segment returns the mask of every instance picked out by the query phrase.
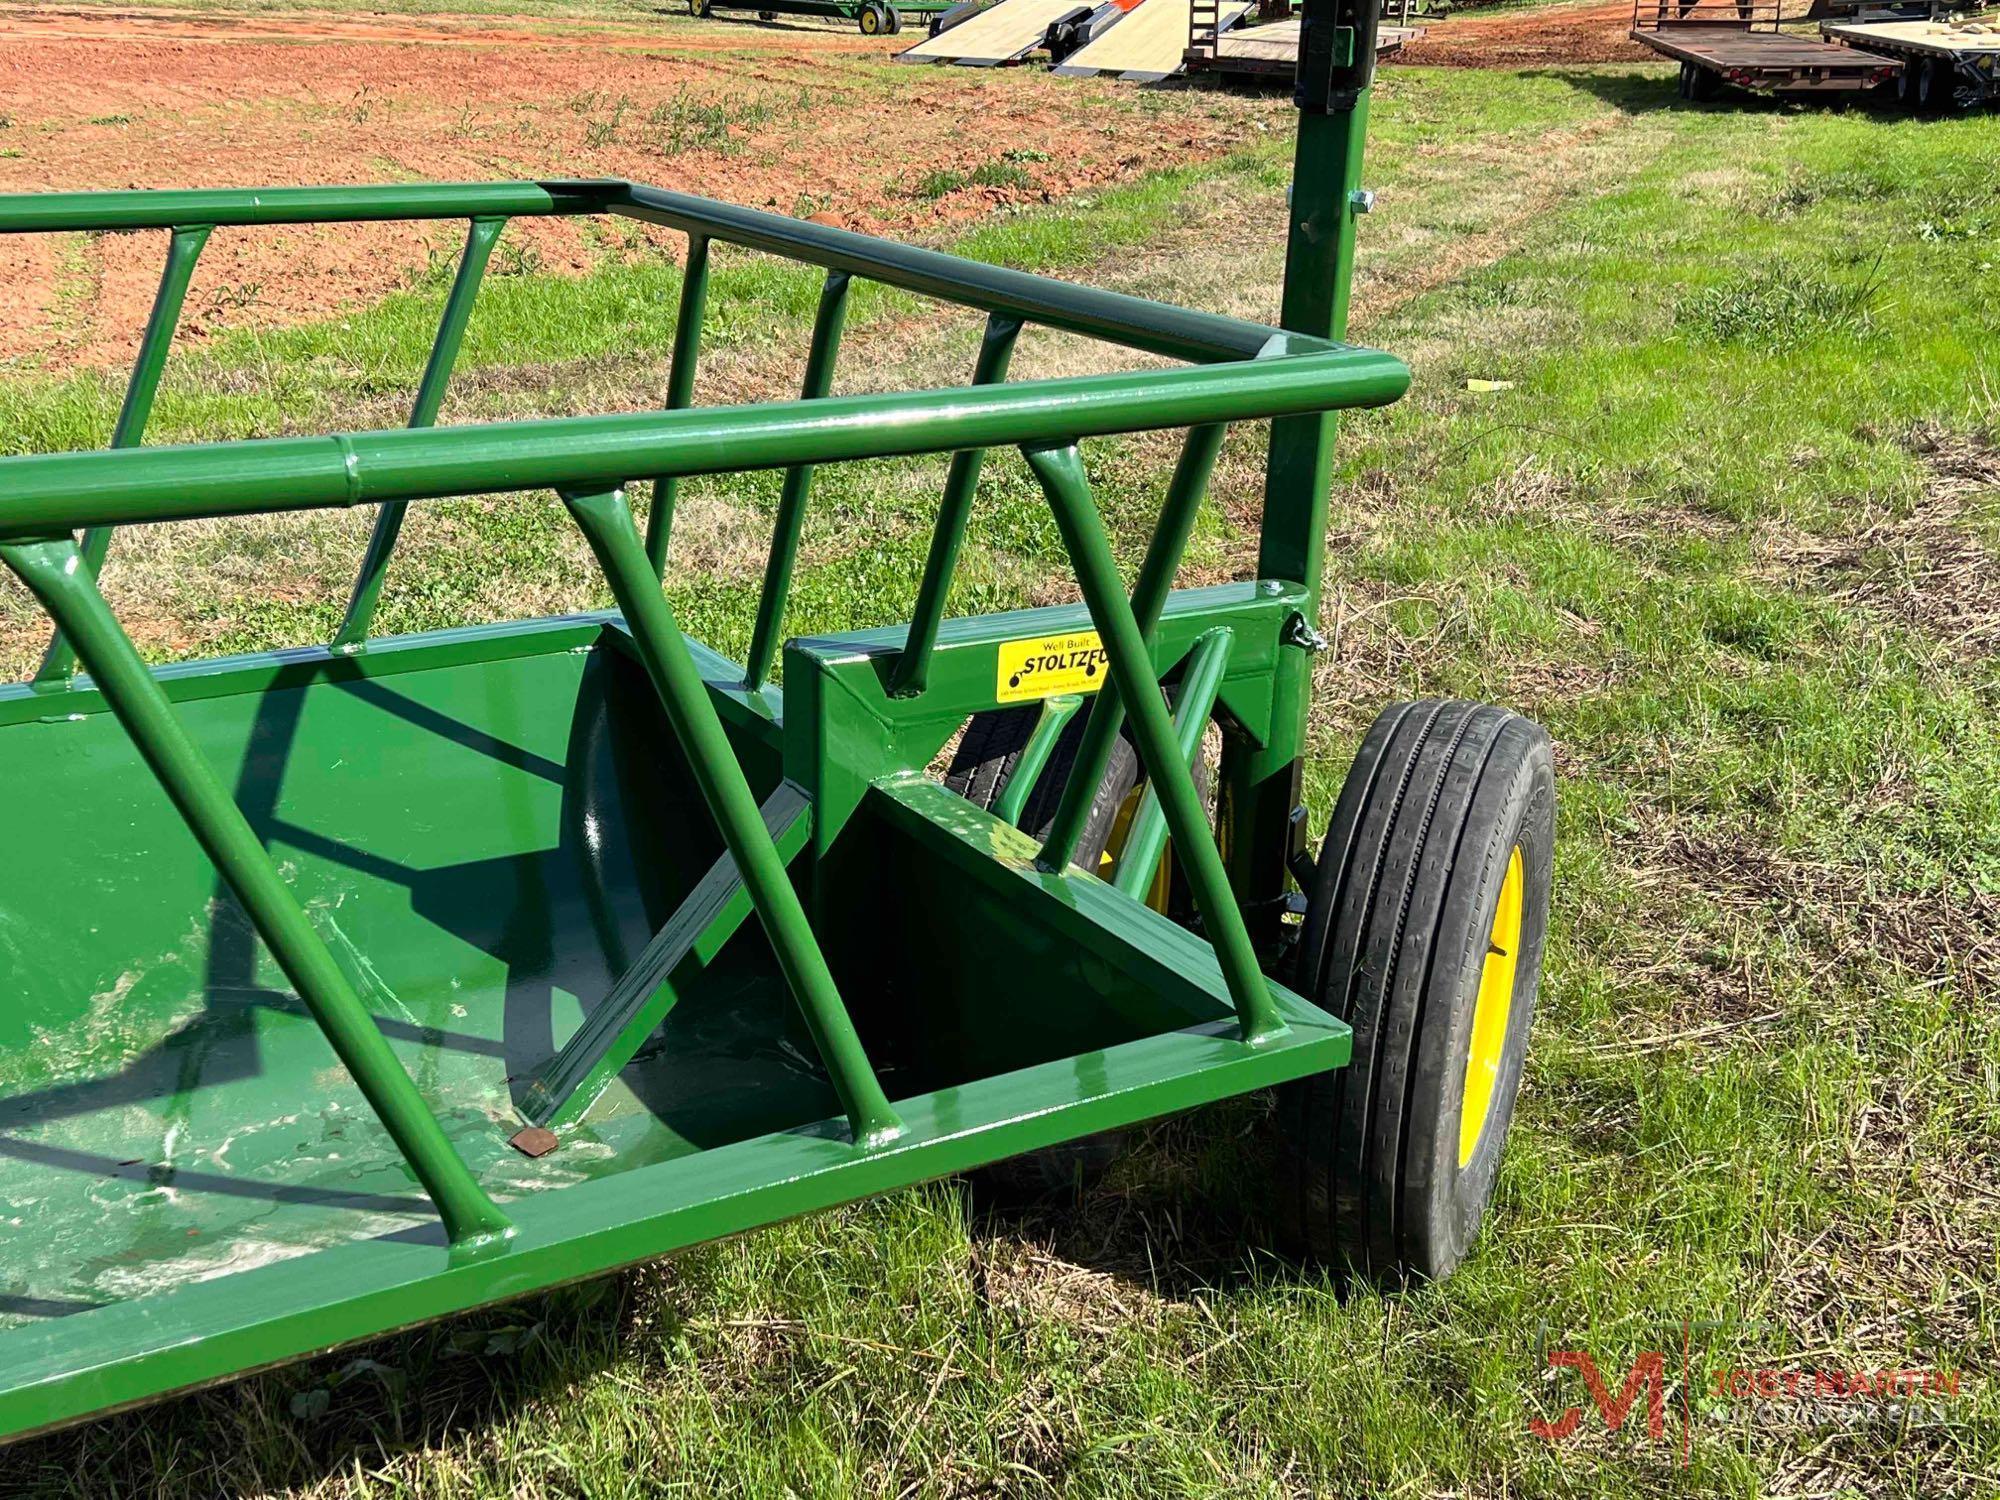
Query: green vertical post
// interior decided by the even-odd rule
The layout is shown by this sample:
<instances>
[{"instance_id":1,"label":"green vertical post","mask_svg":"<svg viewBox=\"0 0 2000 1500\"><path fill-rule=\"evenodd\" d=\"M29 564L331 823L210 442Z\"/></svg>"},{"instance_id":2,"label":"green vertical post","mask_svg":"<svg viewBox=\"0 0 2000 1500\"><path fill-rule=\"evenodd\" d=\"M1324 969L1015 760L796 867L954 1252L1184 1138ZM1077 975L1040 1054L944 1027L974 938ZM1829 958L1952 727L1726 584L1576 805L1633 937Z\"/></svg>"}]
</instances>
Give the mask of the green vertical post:
<instances>
[{"instance_id":1,"label":"green vertical post","mask_svg":"<svg viewBox=\"0 0 2000 1500\"><path fill-rule=\"evenodd\" d=\"M691 405L709 280L710 238L704 235L691 233L682 282L668 378L666 410L683 409ZM656 578L663 578L679 481L678 476L665 476L654 479L645 548Z\"/></svg>"},{"instance_id":2,"label":"green vertical post","mask_svg":"<svg viewBox=\"0 0 2000 1500\"><path fill-rule=\"evenodd\" d=\"M443 310L408 422L410 429L433 426L463 341L463 336L494 245L507 220L484 216L471 219L466 244ZM364 648L407 509L406 502L390 502L379 507L364 558L342 622L331 643L336 650L351 652Z\"/></svg>"},{"instance_id":3,"label":"green vertical post","mask_svg":"<svg viewBox=\"0 0 2000 1500\"><path fill-rule=\"evenodd\" d=\"M885 1096L848 1013L786 869L684 639L659 588L622 491L563 496L602 568L705 802L714 817L846 1113L857 1144L872 1147L897 1137L903 1128Z\"/></svg>"},{"instance_id":4,"label":"green vertical post","mask_svg":"<svg viewBox=\"0 0 2000 1500\"><path fill-rule=\"evenodd\" d=\"M62 539L0 544L0 555L66 632L91 678L193 833L240 901L253 924L437 1207L452 1244L483 1241L507 1233L510 1223L475 1180L277 870L252 827L178 721L164 692L113 615L74 540Z\"/></svg>"},{"instance_id":5,"label":"green vertical post","mask_svg":"<svg viewBox=\"0 0 2000 1500\"><path fill-rule=\"evenodd\" d=\"M1340 341L1347 332L1357 216L1369 204L1361 183L1377 18L1374 0L1306 0L1296 100L1299 108L1281 316L1284 329ZM1220 804L1233 881L1246 908L1266 914L1257 938L1274 940L1292 840L1311 691L1311 652L1301 644L1282 650L1275 671L1272 734L1262 746L1231 740L1225 751ZM1308 592L1307 623L1317 624L1338 416L1328 412L1276 419L1269 440L1264 520L1258 562L1259 577L1303 583Z\"/></svg>"},{"instance_id":6,"label":"green vertical post","mask_svg":"<svg viewBox=\"0 0 2000 1500\"><path fill-rule=\"evenodd\" d=\"M810 463L794 465L786 472L746 668L746 684L753 692L763 686L775 661L815 467ZM846 316L851 278L846 272L832 271L826 277L817 311L800 398L813 401L829 394Z\"/></svg>"},{"instance_id":7,"label":"green vertical post","mask_svg":"<svg viewBox=\"0 0 2000 1500\"><path fill-rule=\"evenodd\" d=\"M948 596L985 455L983 448L957 451L951 459L923 575L911 622L888 689L891 697L917 696L925 690L930 660ZM975 364L974 386L1004 382L1022 323L1017 319L997 313L989 317Z\"/></svg>"},{"instance_id":8,"label":"green vertical post","mask_svg":"<svg viewBox=\"0 0 2000 1500\"><path fill-rule=\"evenodd\" d=\"M1132 607L1144 639L1150 644L1227 429L1220 425L1190 428L1132 595ZM1102 688L1092 706L1076 757L1038 862L1044 869L1062 870L1074 855L1124 721L1124 708L1116 679Z\"/></svg>"},{"instance_id":9,"label":"green vertical post","mask_svg":"<svg viewBox=\"0 0 2000 1500\"><path fill-rule=\"evenodd\" d=\"M179 226L172 230L161 278L109 445L115 449L141 445L187 290L198 259L213 229L209 224ZM61 686L74 676L75 654L59 628L55 633L33 680L37 686ZM112 527L92 527L85 531L80 555L93 576L100 570L110 544Z\"/></svg>"},{"instance_id":10,"label":"green vertical post","mask_svg":"<svg viewBox=\"0 0 2000 1500\"><path fill-rule=\"evenodd\" d=\"M1192 769L1201 750L1202 738L1222 682L1233 646L1234 632L1223 626L1201 635L1191 651L1174 707L1173 721L1177 745L1182 761ZM1142 900L1151 888L1169 835L1156 787L1148 783L1131 820L1123 846L1118 852L1113 882L1116 889Z\"/></svg>"},{"instance_id":11,"label":"green vertical post","mask_svg":"<svg viewBox=\"0 0 2000 1500\"><path fill-rule=\"evenodd\" d=\"M1255 1046L1287 1033L1234 896L1187 764L1176 753L1174 731L1159 684L1153 675L1150 652L1130 601L1126 597L1076 446L1023 450L1048 499L1094 624L1103 639L1111 673L1126 702L1142 763L1159 794L1168 825L1240 1019L1244 1041Z\"/></svg>"}]
</instances>

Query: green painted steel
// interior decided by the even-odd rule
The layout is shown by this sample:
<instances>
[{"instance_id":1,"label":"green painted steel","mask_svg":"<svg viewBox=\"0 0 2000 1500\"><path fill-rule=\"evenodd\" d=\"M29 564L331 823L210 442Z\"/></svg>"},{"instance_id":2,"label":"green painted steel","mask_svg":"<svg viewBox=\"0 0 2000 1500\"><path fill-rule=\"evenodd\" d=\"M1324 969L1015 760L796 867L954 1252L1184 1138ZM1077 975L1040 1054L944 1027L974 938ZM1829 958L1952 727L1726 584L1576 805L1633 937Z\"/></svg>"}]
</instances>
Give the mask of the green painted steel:
<instances>
[{"instance_id":1,"label":"green painted steel","mask_svg":"<svg viewBox=\"0 0 2000 1500\"><path fill-rule=\"evenodd\" d=\"M1007 825L1018 828L1024 808L1066 725L1082 705L1082 697L1075 695L1056 695L1042 700L1036 723L993 807L994 815Z\"/></svg>"},{"instance_id":2,"label":"green painted steel","mask_svg":"<svg viewBox=\"0 0 2000 1500\"><path fill-rule=\"evenodd\" d=\"M892 690L896 696L921 695L926 685L929 660L944 613L985 455L984 448L955 452L949 467L932 540L912 616L906 647L896 666ZM1018 318L997 314L990 316L983 335L972 382L975 387L1004 382L1022 325Z\"/></svg>"},{"instance_id":3,"label":"green painted steel","mask_svg":"<svg viewBox=\"0 0 2000 1500\"><path fill-rule=\"evenodd\" d=\"M1191 768L1200 756L1203 736L1223 680L1235 637L1227 627L1219 627L1200 638L1190 654L1174 706L1173 723L1180 757ZM1118 857L1112 884L1120 891L1143 901L1152 886L1167 842L1167 828L1157 789L1149 784L1143 791Z\"/></svg>"},{"instance_id":4,"label":"green painted steel","mask_svg":"<svg viewBox=\"0 0 2000 1500\"><path fill-rule=\"evenodd\" d=\"M474 221L407 430L0 459L0 549L78 646L90 679L0 687L0 784L9 787L13 858L0 877L11 966L0 1022L0 1199L36 1202L41 1233L0 1242L0 1439L608 1269L805 1211L1342 1065L1348 1028L1258 972L1302 745L1335 409L1394 401L1410 378L1396 359L1341 344L1366 89L1305 85L1283 331L615 181L0 198L0 233L251 225L416 217ZM500 219L558 213L626 214L691 236L664 411L440 429L433 422ZM339 643L218 661L143 667L65 531L362 504L386 509ZM1068 862L1073 831L1039 844L1012 826L1071 706L1051 700L994 817L921 775L970 715L997 707L1005 646L1095 627L1113 675L1095 699L1057 824L1070 824L1128 718L1152 787L1127 840L1133 871L1154 861L1163 823L1204 919L1205 941ZM361 642L406 503L552 488L562 493L613 590L620 612ZM784 601L815 464L951 453L914 621L782 643ZM762 468L788 471L751 660L741 666L682 636L659 589L681 477ZM829 274L802 400L738 408L691 405L714 244L814 263ZM986 447L1026 450L1077 572L1085 605L945 619ZM852 277L979 309L989 320L969 389L826 395ZM1227 422L1274 419L1260 578L1208 589L1171 586ZM1075 447L1088 437L1178 426L1190 432L1128 600ZM1194 367L1010 383L1008 357L1027 323L1191 362ZM1205 722L1223 725L1223 864L1188 773L1190 744ZM557 1149L532 1159L508 1145L522 1119L556 1128ZM648 478L655 503L643 543L622 491ZM149 333L128 410L158 382ZM1171 718L1159 682L1180 674Z\"/></svg>"},{"instance_id":5,"label":"green painted steel","mask_svg":"<svg viewBox=\"0 0 2000 1500\"><path fill-rule=\"evenodd\" d=\"M161 278L109 445L115 449L141 445L191 277L213 227L206 224L174 227ZM74 673L75 654L59 629L54 635L34 679L44 685L66 683ZM108 553L113 528L93 526L84 533L81 554L93 577L99 572Z\"/></svg>"},{"instance_id":6,"label":"green painted steel","mask_svg":"<svg viewBox=\"0 0 2000 1500\"><path fill-rule=\"evenodd\" d=\"M1360 87L1330 92L1322 103L1317 86L1299 115L1280 322L1285 329L1306 337L1337 342L1346 334L1368 110L1367 72L1373 68L1374 48L1364 43L1352 56ZM1300 799L1300 767L1312 683L1310 652L1301 648L1282 664L1274 682L1281 722L1295 728L1264 746L1226 745L1219 802L1233 881L1247 908L1259 914L1256 938L1266 945L1277 940L1288 852L1297 827L1291 816ZM1330 407L1276 421L1270 432L1258 573L1305 584L1311 601L1302 613L1308 623L1317 622L1337 419ZM1338 17L1373 27L1374 17L1359 6L1343 17L1341 0L1307 0L1308 25L1325 26Z\"/></svg>"},{"instance_id":7,"label":"green painted steel","mask_svg":"<svg viewBox=\"0 0 2000 1500\"><path fill-rule=\"evenodd\" d=\"M709 279L710 241L704 234L690 234L670 361L666 410L686 409L692 402ZM679 480L671 475L654 478L646 538L648 556L657 577L664 577Z\"/></svg>"},{"instance_id":8,"label":"green painted steel","mask_svg":"<svg viewBox=\"0 0 2000 1500\"><path fill-rule=\"evenodd\" d=\"M1132 595L1133 611L1143 636L1149 639L1164 607L1227 429L1215 425L1192 429L1187 436ZM1117 681L1107 683L1094 700L1077 756L1051 824L1042 858L1050 868L1061 869L1071 861L1126 717Z\"/></svg>"},{"instance_id":9,"label":"green painted steel","mask_svg":"<svg viewBox=\"0 0 2000 1500\"><path fill-rule=\"evenodd\" d=\"M815 467L810 462L791 465L785 475L746 665L745 684L754 691L764 685L776 658ZM847 312L852 277L843 271L832 271L826 277L816 314L802 385L801 401L823 400L830 392Z\"/></svg>"},{"instance_id":10,"label":"green painted steel","mask_svg":"<svg viewBox=\"0 0 2000 1500\"><path fill-rule=\"evenodd\" d=\"M678 627L657 586L622 491L565 496L565 502L587 538L629 626L668 719L737 868L847 1114L854 1142L867 1148L893 1140L903 1128L871 1066L777 848Z\"/></svg>"},{"instance_id":11,"label":"green painted steel","mask_svg":"<svg viewBox=\"0 0 2000 1500\"><path fill-rule=\"evenodd\" d=\"M425 429L435 423L494 244L507 221L501 218L480 217L473 220L406 426ZM334 646L357 651L365 645L407 509L407 502L390 502L379 510L367 549L342 622L334 635Z\"/></svg>"},{"instance_id":12,"label":"green painted steel","mask_svg":"<svg viewBox=\"0 0 2000 1500\"><path fill-rule=\"evenodd\" d=\"M0 195L0 233L121 231L203 224L214 226L262 226L342 222L568 215L608 211L622 199L629 185L614 179L531 182L447 184L375 184L353 187L287 187L251 189L137 190Z\"/></svg>"},{"instance_id":13,"label":"green painted steel","mask_svg":"<svg viewBox=\"0 0 2000 1500\"><path fill-rule=\"evenodd\" d=\"M300 510L479 493L607 485L648 473L684 476L1084 438L1096 435L1268 417L1327 406L1385 406L1407 390L1409 371L1393 357L1364 350L1330 350L1226 365L1023 382L982 389L830 397L817 401L314 437L261 439L230 444L0 457L0 538L33 537L69 527Z\"/></svg>"},{"instance_id":14,"label":"green painted steel","mask_svg":"<svg viewBox=\"0 0 2000 1500\"><path fill-rule=\"evenodd\" d=\"M1247 1043L1258 1046L1282 1034L1285 1028L1262 973L1187 766L1176 752L1171 721L1159 686L1148 667L1150 651L1119 578L1078 450L1068 446L1057 449L1028 449L1024 454L1049 500L1090 614L1103 640L1112 679L1119 685L1146 773L1159 795L1201 916L1218 953Z\"/></svg>"},{"instance_id":15,"label":"green painted steel","mask_svg":"<svg viewBox=\"0 0 2000 1500\"><path fill-rule=\"evenodd\" d=\"M1199 360L1248 359L1267 352L1304 352L1316 345L1266 325L1164 304L1044 276L971 261L942 252L881 240L852 231L651 187L626 183L609 210L829 269L837 269L910 292L1178 359ZM1302 182L1306 202L1317 202L1326 188Z\"/></svg>"},{"instance_id":16,"label":"green painted steel","mask_svg":"<svg viewBox=\"0 0 2000 1500\"><path fill-rule=\"evenodd\" d=\"M749 893L733 857L724 852L564 1047L536 1070L519 1103L521 1114L532 1125L555 1129L578 1123L725 947L752 910ZM759 811L781 859L789 863L805 845L811 822L811 804L797 787L787 781L767 799Z\"/></svg>"},{"instance_id":17,"label":"green painted steel","mask_svg":"<svg viewBox=\"0 0 2000 1500\"><path fill-rule=\"evenodd\" d=\"M0 556L33 592L70 638L83 664L203 847L245 907L259 936L267 943L438 1209L453 1245L478 1244L506 1234L510 1223L472 1177L273 864L255 832L180 726L164 695L108 607L73 540L0 545Z\"/></svg>"}]
</instances>

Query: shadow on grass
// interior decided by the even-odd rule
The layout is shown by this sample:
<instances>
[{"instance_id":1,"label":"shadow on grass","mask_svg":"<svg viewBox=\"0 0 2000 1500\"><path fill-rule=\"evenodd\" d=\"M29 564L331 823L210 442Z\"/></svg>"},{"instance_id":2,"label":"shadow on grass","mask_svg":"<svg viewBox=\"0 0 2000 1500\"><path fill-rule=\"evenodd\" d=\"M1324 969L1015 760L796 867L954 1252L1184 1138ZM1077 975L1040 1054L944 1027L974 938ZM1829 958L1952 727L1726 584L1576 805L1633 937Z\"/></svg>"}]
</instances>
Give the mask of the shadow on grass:
<instances>
[{"instance_id":1,"label":"shadow on grass","mask_svg":"<svg viewBox=\"0 0 2000 1500\"><path fill-rule=\"evenodd\" d=\"M1324 1266L1300 1262L1286 1251L1272 1211L1278 1174L1269 1093L1226 1101L1134 1131L1127 1150L1099 1185L1086 1192L1052 1192L1028 1202L977 1175L968 1183L969 1223L975 1234L1034 1243L1063 1260L1176 1301L1204 1291L1229 1291L1276 1280L1338 1286L1341 1278Z\"/></svg>"},{"instance_id":2,"label":"shadow on grass","mask_svg":"<svg viewBox=\"0 0 2000 1500\"><path fill-rule=\"evenodd\" d=\"M1856 113L1895 119L1911 118L1908 111L1897 103L1892 90L1885 88L1836 92L1776 94L1758 93L1726 86L1712 100L1694 101L1679 97L1676 75L1670 72L1599 71L1588 69L1548 69L1545 73L1632 116L1675 110L1698 114L1782 115L1804 113Z\"/></svg>"},{"instance_id":3,"label":"shadow on grass","mask_svg":"<svg viewBox=\"0 0 2000 1500\"><path fill-rule=\"evenodd\" d=\"M217 1495L313 1487L359 1469L372 1469L400 1450L449 1448L508 1423L615 1363L641 1316L650 1333L671 1338L680 1315L672 1300L642 1293L640 1273L622 1273L478 1312L68 1429L7 1449L0 1494L53 1497L146 1494L169 1500L210 1500Z\"/></svg>"}]
</instances>

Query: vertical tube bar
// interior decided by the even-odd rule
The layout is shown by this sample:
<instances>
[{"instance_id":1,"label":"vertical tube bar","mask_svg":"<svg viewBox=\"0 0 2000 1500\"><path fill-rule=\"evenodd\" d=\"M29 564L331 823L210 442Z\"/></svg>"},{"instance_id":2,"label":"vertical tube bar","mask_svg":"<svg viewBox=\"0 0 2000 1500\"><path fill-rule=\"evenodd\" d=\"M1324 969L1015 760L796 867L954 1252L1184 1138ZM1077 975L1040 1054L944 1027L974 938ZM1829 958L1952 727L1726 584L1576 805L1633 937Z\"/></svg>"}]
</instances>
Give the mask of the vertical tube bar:
<instances>
[{"instance_id":1,"label":"vertical tube bar","mask_svg":"<svg viewBox=\"0 0 2000 1500\"><path fill-rule=\"evenodd\" d=\"M801 463L787 470L746 668L746 684L753 692L763 685L775 660L815 466ZM829 393L846 316L851 279L848 273L833 270L827 275L817 311L800 399L820 399Z\"/></svg>"},{"instance_id":2,"label":"vertical tube bar","mask_svg":"<svg viewBox=\"0 0 2000 1500\"><path fill-rule=\"evenodd\" d=\"M705 801L717 823L849 1119L856 1143L870 1147L894 1138L903 1130L865 1053L779 853L681 633L659 588L622 491L565 495L564 500L599 561Z\"/></svg>"},{"instance_id":3,"label":"vertical tube bar","mask_svg":"<svg viewBox=\"0 0 2000 1500\"><path fill-rule=\"evenodd\" d=\"M1176 753L1173 726L1151 664L1150 651L1121 582L1076 446L1023 451L1050 503L1095 626L1103 638L1111 670L1129 709L1141 761L1160 797L1166 818L1241 1023L1244 1042L1255 1046L1287 1032L1258 962L1187 766Z\"/></svg>"},{"instance_id":4,"label":"vertical tube bar","mask_svg":"<svg viewBox=\"0 0 2000 1500\"><path fill-rule=\"evenodd\" d=\"M499 217L475 217L470 222L466 244L445 304L407 425L417 429L433 425L457 358L465 330L494 245L507 220ZM369 542L345 615L331 643L336 650L352 652L364 648L385 581L387 569L407 512L406 502L390 502L379 507Z\"/></svg>"},{"instance_id":5,"label":"vertical tube bar","mask_svg":"<svg viewBox=\"0 0 2000 1500\"><path fill-rule=\"evenodd\" d=\"M1043 699L1036 723L992 809L996 817L1014 827L1018 827L1028 799L1057 744L1064 728L1082 704L1082 697L1071 694L1062 694Z\"/></svg>"},{"instance_id":6,"label":"vertical tube bar","mask_svg":"<svg viewBox=\"0 0 2000 1500\"><path fill-rule=\"evenodd\" d=\"M1322 103L1303 93L1298 123L1281 323L1286 329L1336 341L1346 338L1369 97L1364 86L1331 92ZM1271 735L1262 746L1232 740L1226 748L1219 805L1233 882L1247 909L1260 913L1259 941L1275 939L1295 827L1290 816L1300 797L1300 771L1311 692L1311 652L1300 646L1281 651L1275 677ZM1316 624L1319 611L1337 416L1330 412L1276 419L1271 426L1258 576L1298 582L1309 590L1308 622ZM1359 10L1337 0L1306 0L1306 27L1327 27ZM1372 26L1356 26L1358 48L1370 49ZM1354 58L1365 86L1373 55Z\"/></svg>"},{"instance_id":7,"label":"vertical tube bar","mask_svg":"<svg viewBox=\"0 0 2000 1500\"><path fill-rule=\"evenodd\" d=\"M1280 326L1330 341L1345 339L1354 259L1357 203L1366 133L1369 94L1363 89L1349 108L1327 113L1300 111ZM1305 584L1318 601L1337 413L1323 412L1273 420L1269 445L1265 513L1258 564L1260 577L1292 580Z\"/></svg>"},{"instance_id":8,"label":"vertical tube bar","mask_svg":"<svg viewBox=\"0 0 2000 1500\"><path fill-rule=\"evenodd\" d=\"M1132 595L1133 612L1149 645L1169 592L1225 434L1223 425L1190 428ZM1098 693L1038 863L1045 869L1061 870L1069 863L1089 817L1098 787L1102 782L1125 717L1120 691L1115 679Z\"/></svg>"},{"instance_id":9,"label":"vertical tube bar","mask_svg":"<svg viewBox=\"0 0 2000 1500\"><path fill-rule=\"evenodd\" d=\"M1173 718L1178 750L1191 771L1200 753L1202 737L1225 674L1235 635L1225 626L1205 633L1195 644L1180 685ZM1122 849L1118 851L1113 883L1118 890L1142 900L1152 886L1169 835L1156 788L1149 783L1133 816Z\"/></svg>"},{"instance_id":10,"label":"vertical tube bar","mask_svg":"<svg viewBox=\"0 0 2000 1500\"><path fill-rule=\"evenodd\" d=\"M472 1176L277 870L254 830L174 715L168 699L115 618L73 539L0 544L0 554L72 639L83 664L188 826L235 893L255 927L437 1207L453 1245L506 1234L510 1223Z\"/></svg>"},{"instance_id":11,"label":"vertical tube bar","mask_svg":"<svg viewBox=\"0 0 2000 1500\"><path fill-rule=\"evenodd\" d=\"M691 405L709 280L710 240L706 235L690 234L681 290L668 379L666 410L683 409ZM679 482L678 475L654 479L645 548L656 577L663 579Z\"/></svg>"},{"instance_id":12,"label":"vertical tube bar","mask_svg":"<svg viewBox=\"0 0 2000 1500\"><path fill-rule=\"evenodd\" d=\"M192 225L173 228L158 288L110 442L112 448L138 447L143 440L192 273L213 228L209 225ZM38 686L60 686L74 676L75 653L58 627L33 679ZM84 532L81 554L93 577L100 570L111 541L112 527L91 527Z\"/></svg>"},{"instance_id":13,"label":"vertical tube bar","mask_svg":"<svg viewBox=\"0 0 2000 1500\"><path fill-rule=\"evenodd\" d=\"M916 696L925 691L928 667L947 600L986 451L975 449L956 452L951 460L923 576L902 654L898 658L888 691L891 697ZM972 378L974 386L1004 382L1021 325L1020 320L995 313L988 320Z\"/></svg>"}]
</instances>

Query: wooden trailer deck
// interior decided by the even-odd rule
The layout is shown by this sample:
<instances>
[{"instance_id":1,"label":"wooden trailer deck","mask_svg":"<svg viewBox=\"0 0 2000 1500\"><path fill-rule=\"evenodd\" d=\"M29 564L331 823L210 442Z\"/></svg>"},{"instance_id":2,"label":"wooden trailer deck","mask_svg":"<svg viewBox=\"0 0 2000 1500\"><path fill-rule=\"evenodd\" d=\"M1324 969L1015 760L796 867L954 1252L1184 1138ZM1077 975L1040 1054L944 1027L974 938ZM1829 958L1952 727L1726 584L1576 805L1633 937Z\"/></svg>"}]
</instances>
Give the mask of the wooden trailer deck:
<instances>
[{"instance_id":1,"label":"wooden trailer deck","mask_svg":"<svg viewBox=\"0 0 2000 1500\"><path fill-rule=\"evenodd\" d=\"M1753 31L1739 25L1670 22L1656 28L1633 28L1631 37L1669 58L1707 70L1740 87L1762 91L1851 90L1871 88L1884 77L1882 60L1844 45L1783 32Z\"/></svg>"}]
</instances>

